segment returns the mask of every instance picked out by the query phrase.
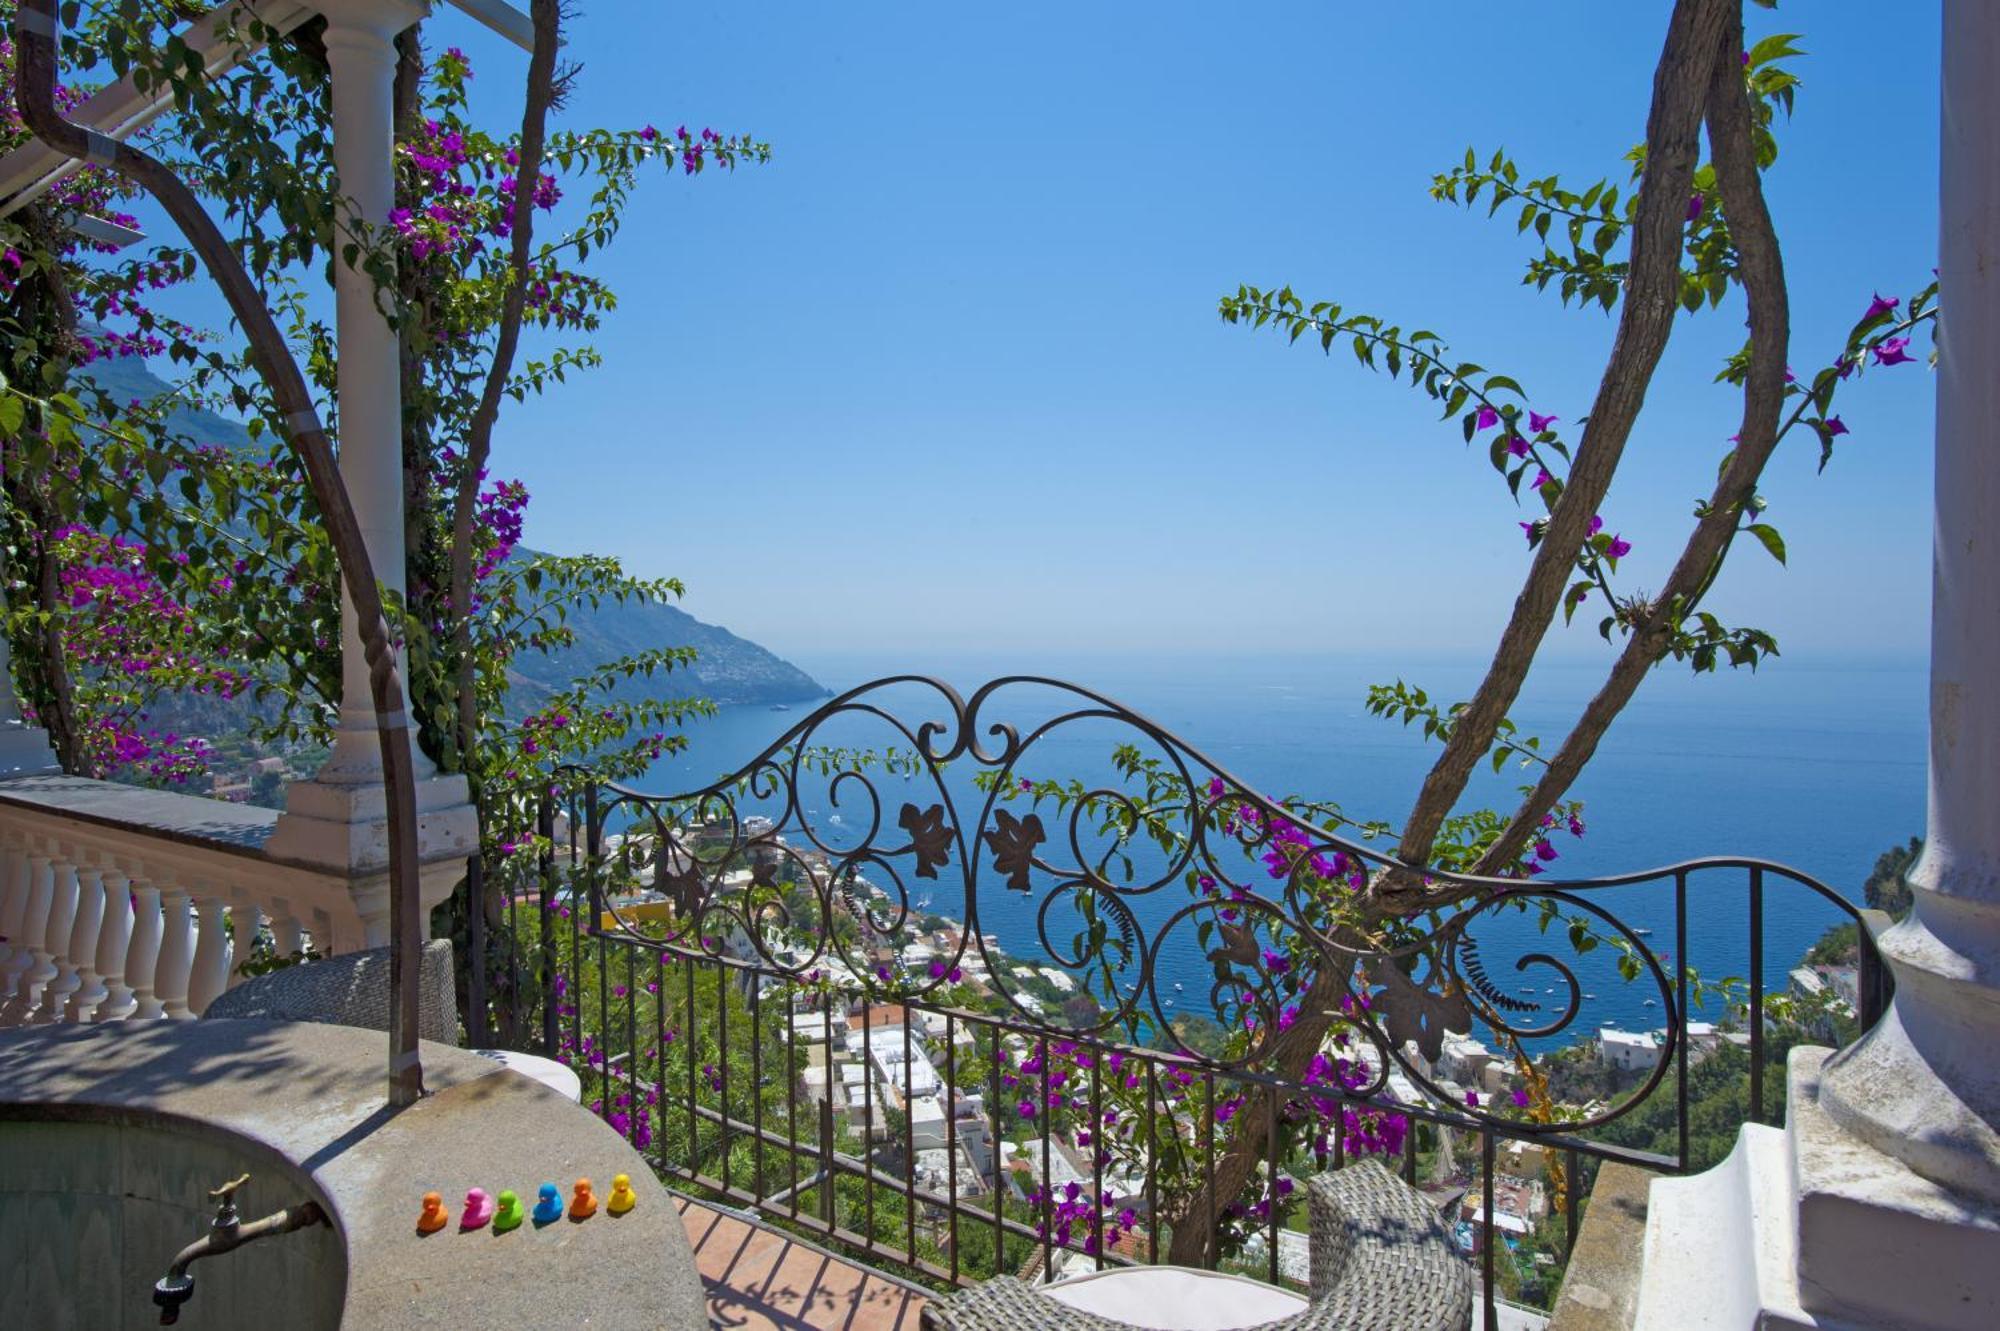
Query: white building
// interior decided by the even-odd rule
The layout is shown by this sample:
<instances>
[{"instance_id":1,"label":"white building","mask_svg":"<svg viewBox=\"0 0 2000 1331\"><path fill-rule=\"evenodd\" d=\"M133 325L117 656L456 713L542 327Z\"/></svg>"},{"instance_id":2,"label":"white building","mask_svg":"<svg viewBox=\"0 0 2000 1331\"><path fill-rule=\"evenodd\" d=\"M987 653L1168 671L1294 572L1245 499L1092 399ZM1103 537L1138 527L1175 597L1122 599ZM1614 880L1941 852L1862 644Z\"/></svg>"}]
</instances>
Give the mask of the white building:
<instances>
[{"instance_id":1,"label":"white building","mask_svg":"<svg viewBox=\"0 0 2000 1331\"><path fill-rule=\"evenodd\" d=\"M1652 1032L1629 1032L1607 1027L1600 1030L1598 1036L1599 1061L1604 1066L1629 1071L1649 1070L1657 1064L1659 1044Z\"/></svg>"}]
</instances>

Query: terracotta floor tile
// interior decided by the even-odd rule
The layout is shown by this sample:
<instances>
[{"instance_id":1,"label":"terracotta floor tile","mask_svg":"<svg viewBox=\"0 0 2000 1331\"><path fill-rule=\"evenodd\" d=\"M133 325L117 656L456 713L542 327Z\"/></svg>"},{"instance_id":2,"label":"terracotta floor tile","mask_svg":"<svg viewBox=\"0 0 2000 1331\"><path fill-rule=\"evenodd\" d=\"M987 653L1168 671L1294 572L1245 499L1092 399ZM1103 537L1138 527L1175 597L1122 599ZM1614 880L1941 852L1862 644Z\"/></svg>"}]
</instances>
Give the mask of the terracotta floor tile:
<instances>
[{"instance_id":1,"label":"terracotta floor tile","mask_svg":"<svg viewBox=\"0 0 2000 1331\"><path fill-rule=\"evenodd\" d=\"M753 1225L686 1199L677 1199L708 1295L711 1326L729 1331L809 1331L917 1331L924 1297L861 1267L814 1250L778 1231Z\"/></svg>"}]
</instances>

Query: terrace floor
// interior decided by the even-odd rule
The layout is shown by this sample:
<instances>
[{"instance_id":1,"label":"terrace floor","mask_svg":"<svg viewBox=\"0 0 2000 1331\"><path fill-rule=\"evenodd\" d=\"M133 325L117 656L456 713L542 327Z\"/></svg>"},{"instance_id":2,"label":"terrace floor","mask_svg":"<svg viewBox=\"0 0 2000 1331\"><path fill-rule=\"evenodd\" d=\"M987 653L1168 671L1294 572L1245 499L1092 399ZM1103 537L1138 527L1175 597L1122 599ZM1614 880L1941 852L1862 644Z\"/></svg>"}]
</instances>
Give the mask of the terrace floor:
<instances>
[{"instance_id":1,"label":"terrace floor","mask_svg":"<svg viewBox=\"0 0 2000 1331\"><path fill-rule=\"evenodd\" d=\"M763 1331L764 1327L796 1331L917 1331L925 1296L916 1289L842 1259L786 1233L764 1227L689 1198L676 1196L706 1294L710 1326L731 1331Z\"/></svg>"}]
</instances>

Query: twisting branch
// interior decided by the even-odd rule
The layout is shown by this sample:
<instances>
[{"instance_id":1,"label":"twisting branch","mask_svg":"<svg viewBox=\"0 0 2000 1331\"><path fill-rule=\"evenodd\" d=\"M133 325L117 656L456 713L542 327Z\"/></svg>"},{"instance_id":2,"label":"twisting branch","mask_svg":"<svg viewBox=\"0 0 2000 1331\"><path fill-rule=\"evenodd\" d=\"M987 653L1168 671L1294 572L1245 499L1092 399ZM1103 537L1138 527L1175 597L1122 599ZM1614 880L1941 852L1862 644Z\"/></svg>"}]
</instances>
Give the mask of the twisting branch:
<instances>
[{"instance_id":1,"label":"twisting branch","mask_svg":"<svg viewBox=\"0 0 2000 1331\"><path fill-rule=\"evenodd\" d=\"M36 138L69 158L103 165L132 181L158 203L183 234L223 294L243 333L320 509L357 619L369 669L369 681L386 781L392 929L389 1100L394 1107L414 1103L424 1091L417 1041L421 926L414 778L404 691L383 602L359 525L305 380L246 269L191 190L161 162L138 149L66 120L56 105L57 23L53 0L20 0L13 35L18 57L16 107Z\"/></svg>"},{"instance_id":2,"label":"twisting branch","mask_svg":"<svg viewBox=\"0 0 2000 1331\"><path fill-rule=\"evenodd\" d=\"M1511 863L1593 755L1605 731L1668 648L1677 623L1712 580L1780 436L1789 334L1788 298L1779 246L1761 186L1755 153L1751 104L1735 55L1744 41L1740 13L1735 13L1720 40L1707 99L1706 118L1720 201L1735 246L1749 310L1750 352L1738 446L1645 622L1634 628L1606 680L1500 838L1487 851L1474 872L1494 873Z\"/></svg>"},{"instance_id":3,"label":"twisting branch","mask_svg":"<svg viewBox=\"0 0 2000 1331\"><path fill-rule=\"evenodd\" d=\"M1428 861L1436 836L1515 699L1561 601L1578 550L1589 536L1589 524L1601 506L1676 318L1685 209L1700 145L1700 127L1721 37L1736 7L1733 0L1677 0L1656 72L1645 146L1645 169L1635 213L1628 284L1614 345L1572 468L1490 666L1420 790L1396 853L1406 866L1421 866ZM1424 891L1413 874L1391 874L1376 885L1377 898L1390 909L1421 909Z\"/></svg>"},{"instance_id":4,"label":"twisting branch","mask_svg":"<svg viewBox=\"0 0 2000 1331\"><path fill-rule=\"evenodd\" d=\"M460 770L470 772L478 725L475 660L473 654L472 553L478 485L490 453L491 436L508 383L525 308L532 256L534 197L544 154L547 114L558 93L556 65L562 15L560 0L532 0L531 13L535 32L512 199L510 278L503 300L495 349L479 402L471 420L453 513L450 596L456 662L457 744Z\"/></svg>"}]
</instances>

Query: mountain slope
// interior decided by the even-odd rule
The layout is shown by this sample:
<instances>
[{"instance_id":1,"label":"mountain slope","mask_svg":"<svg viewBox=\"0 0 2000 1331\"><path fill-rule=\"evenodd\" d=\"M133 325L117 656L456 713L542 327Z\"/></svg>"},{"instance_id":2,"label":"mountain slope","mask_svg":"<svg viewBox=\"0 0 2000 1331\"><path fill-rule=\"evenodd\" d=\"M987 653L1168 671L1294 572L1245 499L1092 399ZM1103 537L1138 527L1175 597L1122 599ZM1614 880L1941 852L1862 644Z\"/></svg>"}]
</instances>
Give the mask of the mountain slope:
<instances>
[{"instance_id":1,"label":"mountain slope","mask_svg":"<svg viewBox=\"0 0 2000 1331\"><path fill-rule=\"evenodd\" d=\"M699 655L692 668L624 685L662 696L700 694L719 704L795 702L825 697L827 690L798 668L759 645L668 605L606 605L573 613L569 621L578 639L572 648L552 656L526 655L516 661L513 676L517 692L509 707L530 710L547 691L567 684L574 676L637 651L692 645ZM87 373L116 400L148 400L170 388L136 359L125 358L94 363ZM169 417L176 428L199 441L246 449L251 444L242 424L208 411L180 408ZM521 550L516 558L533 555Z\"/></svg>"},{"instance_id":2,"label":"mountain slope","mask_svg":"<svg viewBox=\"0 0 2000 1331\"><path fill-rule=\"evenodd\" d=\"M692 646L698 654L691 668L621 685L621 689L637 689L656 696L702 695L719 704L795 702L826 696L827 690L798 668L763 647L667 604L605 605L595 611L573 614L570 621L578 633L574 648L549 657L526 652L509 667L515 692L509 706L533 706L535 696L568 683L577 673L637 652L671 646Z\"/></svg>"}]
</instances>

